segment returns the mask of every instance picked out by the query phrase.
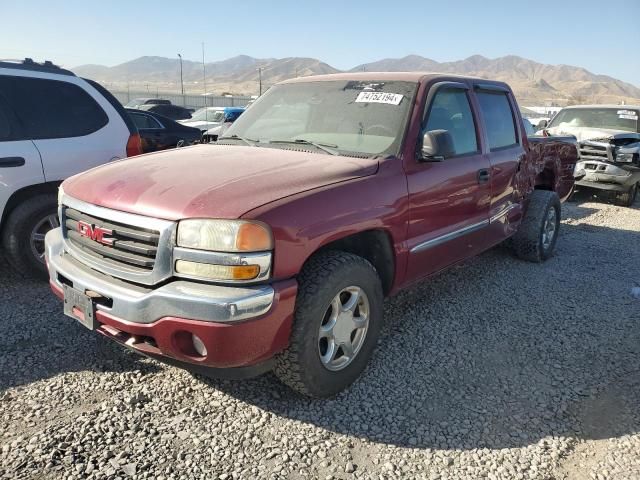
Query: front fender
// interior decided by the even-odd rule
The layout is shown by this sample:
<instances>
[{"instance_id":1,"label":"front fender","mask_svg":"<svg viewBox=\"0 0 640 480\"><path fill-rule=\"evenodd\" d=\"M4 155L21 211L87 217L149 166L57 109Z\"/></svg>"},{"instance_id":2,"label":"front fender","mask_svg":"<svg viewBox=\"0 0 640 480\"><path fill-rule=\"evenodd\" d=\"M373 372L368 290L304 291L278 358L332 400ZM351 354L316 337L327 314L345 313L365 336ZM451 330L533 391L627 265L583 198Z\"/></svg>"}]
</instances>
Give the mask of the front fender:
<instances>
[{"instance_id":1,"label":"front fender","mask_svg":"<svg viewBox=\"0 0 640 480\"><path fill-rule=\"evenodd\" d=\"M397 283L404 277L406 266L406 252L405 243L408 214L407 187L400 159L394 159L382 161L376 174L335 184L294 195L263 206L246 213L241 217L266 222L272 229L275 241L273 275L275 280L295 277L309 257L328 244L353 234L370 230L383 230L391 237L396 258L395 277Z\"/></svg>"}]
</instances>

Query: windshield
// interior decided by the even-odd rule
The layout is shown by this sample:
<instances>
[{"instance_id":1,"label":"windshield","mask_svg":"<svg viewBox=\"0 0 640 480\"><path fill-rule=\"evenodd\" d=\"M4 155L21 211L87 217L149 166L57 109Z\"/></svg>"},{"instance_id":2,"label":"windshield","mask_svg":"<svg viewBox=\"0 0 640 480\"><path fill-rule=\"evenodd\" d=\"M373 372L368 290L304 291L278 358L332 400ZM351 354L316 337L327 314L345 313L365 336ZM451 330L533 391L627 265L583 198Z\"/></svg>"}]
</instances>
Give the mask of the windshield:
<instances>
[{"instance_id":1,"label":"windshield","mask_svg":"<svg viewBox=\"0 0 640 480\"><path fill-rule=\"evenodd\" d=\"M617 130L631 132L638 132L638 111L626 109L622 106L617 108L570 108L561 110L551 122L549 128L557 127L564 128L578 128L582 127L589 128L595 128Z\"/></svg>"},{"instance_id":2,"label":"windshield","mask_svg":"<svg viewBox=\"0 0 640 480\"><path fill-rule=\"evenodd\" d=\"M234 136L252 141L257 146L268 144L282 148L290 148L292 144L315 144L319 152L328 153L324 147L330 147L334 153L353 153L368 156L398 153L400 145L417 85L413 82L368 80L364 81L324 81L276 85L244 112L225 134L225 139Z\"/></svg>"},{"instance_id":3,"label":"windshield","mask_svg":"<svg viewBox=\"0 0 640 480\"><path fill-rule=\"evenodd\" d=\"M148 99L142 98L136 98L134 99L133 99L126 104L125 107L133 107L144 104L144 102Z\"/></svg>"},{"instance_id":4,"label":"windshield","mask_svg":"<svg viewBox=\"0 0 640 480\"><path fill-rule=\"evenodd\" d=\"M198 121L221 122L224 120L224 111L220 109L202 108L193 113L189 121Z\"/></svg>"}]
</instances>

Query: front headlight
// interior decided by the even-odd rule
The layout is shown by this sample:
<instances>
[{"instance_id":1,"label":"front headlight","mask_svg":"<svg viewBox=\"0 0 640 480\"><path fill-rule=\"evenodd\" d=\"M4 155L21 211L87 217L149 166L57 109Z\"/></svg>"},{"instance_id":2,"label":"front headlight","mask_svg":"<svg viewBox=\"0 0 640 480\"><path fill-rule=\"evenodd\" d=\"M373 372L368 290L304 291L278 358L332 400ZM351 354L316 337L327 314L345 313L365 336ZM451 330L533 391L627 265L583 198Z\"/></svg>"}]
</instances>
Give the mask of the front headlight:
<instances>
[{"instance_id":1,"label":"front headlight","mask_svg":"<svg viewBox=\"0 0 640 480\"><path fill-rule=\"evenodd\" d=\"M181 247L222 252L252 252L267 251L273 249L273 241L271 231L267 225L257 222L238 220L189 219L178 222L177 245Z\"/></svg>"},{"instance_id":2,"label":"front headlight","mask_svg":"<svg viewBox=\"0 0 640 480\"><path fill-rule=\"evenodd\" d=\"M615 160L616 162L625 163L630 163L634 162L635 158L634 158L636 154L632 153L617 153Z\"/></svg>"},{"instance_id":3,"label":"front headlight","mask_svg":"<svg viewBox=\"0 0 640 480\"><path fill-rule=\"evenodd\" d=\"M188 219L178 222L176 246L173 252L175 262L174 267L175 274L182 277L227 283L240 283L264 281L269 278L272 258L273 240L271 229L265 223L239 220Z\"/></svg>"}]
</instances>

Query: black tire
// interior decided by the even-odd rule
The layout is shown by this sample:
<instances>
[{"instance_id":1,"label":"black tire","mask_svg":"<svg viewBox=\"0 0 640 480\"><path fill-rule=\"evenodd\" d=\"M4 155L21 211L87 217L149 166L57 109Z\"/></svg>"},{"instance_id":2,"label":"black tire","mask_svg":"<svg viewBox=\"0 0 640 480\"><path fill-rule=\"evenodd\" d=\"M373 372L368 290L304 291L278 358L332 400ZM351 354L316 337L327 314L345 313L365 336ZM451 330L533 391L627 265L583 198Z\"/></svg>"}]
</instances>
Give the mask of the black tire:
<instances>
[{"instance_id":1,"label":"black tire","mask_svg":"<svg viewBox=\"0 0 640 480\"><path fill-rule=\"evenodd\" d=\"M356 380L365 368L376 346L383 320L383 292L380 279L375 269L367 260L354 254L337 251L327 251L316 255L307 262L298 278L299 284L294 321L288 349L277 356L274 372L280 380L294 390L304 395L319 398L331 397L343 390ZM360 287L369 299L369 325L361 348L348 365L339 371L329 371L321 362L318 349L319 327L331 302L338 293L350 286Z\"/></svg>"},{"instance_id":2,"label":"black tire","mask_svg":"<svg viewBox=\"0 0 640 480\"><path fill-rule=\"evenodd\" d=\"M638 184L634 184L627 192L618 193L616 196L616 204L620 206L628 207L632 207L637 197L638 189Z\"/></svg>"},{"instance_id":3,"label":"black tire","mask_svg":"<svg viewBox=\"0 0 640 480\"><path fill-rule=\"evenodd\" d=\"M9 263L20 276L45 280L49 277L44 262L35 256L31 247L31 232L42 220L57 212L57 199L55 195L49 194L44 194L30 198L22 203L10 213L2 229L2 243L6 257Z\"/></svg>"},{"instance_id":4,"label":"black tire","mask_svg":"<svg viewBox=\"0 0 640 480\"><path fill-rule=\"evenodd\" d=\"M561 205L558 197L555 192L543 190L533 190L527 210L517 232L513 237L513 247L516 254L519 258L529 261L539 263L545 261L553 255L559 232L560 226ZM545 224L551 209L555 210L555 228L550 243L545 247L543 243L543 236Z\"/></svg>"}]
</instances>

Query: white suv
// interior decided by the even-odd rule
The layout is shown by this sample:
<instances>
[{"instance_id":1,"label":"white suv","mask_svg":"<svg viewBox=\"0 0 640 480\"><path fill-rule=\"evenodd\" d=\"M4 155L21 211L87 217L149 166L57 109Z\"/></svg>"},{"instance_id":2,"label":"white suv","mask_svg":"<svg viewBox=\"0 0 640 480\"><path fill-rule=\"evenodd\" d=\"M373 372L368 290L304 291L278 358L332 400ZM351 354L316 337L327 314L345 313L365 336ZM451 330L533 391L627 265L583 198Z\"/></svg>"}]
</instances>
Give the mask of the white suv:
<instances>
[{"instance_id":1,"label":"white suv","mask_svg":"<svg viewBox=\"0 0 640 480\"><path fill-rule=\"evenodd\" d=\"M24 275L45 277L44 252L44 237L48 230L57 226L57 189L63 179L93 167L142 152L140 138L133 123L117 100L101 86L92 81L83 79L48 62L39 64L27 59L19 63L0 61L0 236L5 255L11 265Z\"/></svg>"}]
</instances>

